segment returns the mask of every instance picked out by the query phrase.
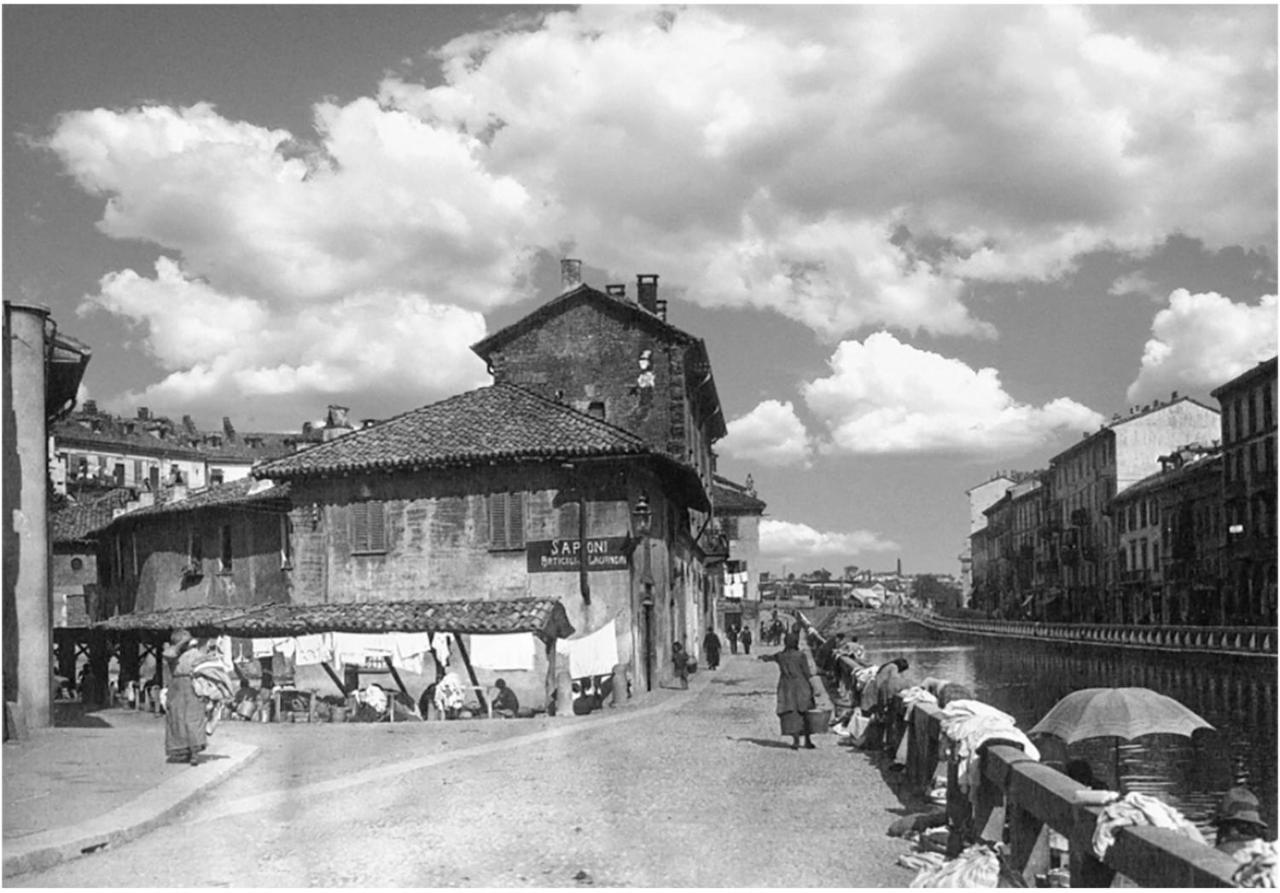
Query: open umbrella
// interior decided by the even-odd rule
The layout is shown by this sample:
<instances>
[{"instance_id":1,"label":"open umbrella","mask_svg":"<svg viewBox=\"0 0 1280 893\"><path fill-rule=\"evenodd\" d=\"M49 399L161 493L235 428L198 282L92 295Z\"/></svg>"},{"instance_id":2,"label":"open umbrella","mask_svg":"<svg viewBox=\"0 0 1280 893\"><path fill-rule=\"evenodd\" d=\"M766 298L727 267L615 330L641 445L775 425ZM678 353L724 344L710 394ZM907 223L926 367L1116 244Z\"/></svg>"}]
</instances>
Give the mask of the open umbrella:
<instances>
[{"instance_id":1,"label":"open umbrella","mask_svg":"<svg viewBox=\"0 0 1280 893\"><path fill-rule=\"evenodd\" d=\"M1067 744L1098 737L1111 737L1124 740L1131 740L1148 735L1167 734L1189 737L1198 728L1214 728L1200 716L1176 700L1146 688L1126 687L1122 688L1092 688L1075 691L1060 700L1030 731L1031 735L1042 734L1053 735ZM1116 782L1119 783L1119 747L1117 742L1116 753Z\"/></svg>"}]
</instances>

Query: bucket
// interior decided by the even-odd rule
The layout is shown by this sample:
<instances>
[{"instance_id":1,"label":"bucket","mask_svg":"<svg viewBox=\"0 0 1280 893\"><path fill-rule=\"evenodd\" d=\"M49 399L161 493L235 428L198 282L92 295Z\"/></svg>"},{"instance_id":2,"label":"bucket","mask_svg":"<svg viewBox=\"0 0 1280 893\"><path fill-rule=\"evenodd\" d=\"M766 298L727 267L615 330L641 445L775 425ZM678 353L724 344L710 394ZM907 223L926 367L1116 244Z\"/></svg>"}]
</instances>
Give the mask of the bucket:
<instances>
[{"instance_id":1,"label":"bucket","mask_svg":"<svg viewBox=\"0 0 1280 893\"><path fill-rule=\"evenodd\" d=\"M807 727L812 734L829 732L830 728L831 711L826 709L812 709L807 712Z\"/></svg>"}]
</instances>

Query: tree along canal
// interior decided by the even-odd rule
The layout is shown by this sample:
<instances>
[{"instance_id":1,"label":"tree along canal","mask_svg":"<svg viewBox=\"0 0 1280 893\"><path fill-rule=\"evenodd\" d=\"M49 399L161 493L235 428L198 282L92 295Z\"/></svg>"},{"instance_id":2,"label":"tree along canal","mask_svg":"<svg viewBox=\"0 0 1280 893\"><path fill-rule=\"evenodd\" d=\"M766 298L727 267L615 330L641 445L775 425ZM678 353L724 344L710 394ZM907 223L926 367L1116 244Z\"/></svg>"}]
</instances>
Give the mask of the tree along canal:
<instances>
[{"instance_id":1,"label":"tree along canal","mask_svg":"<svg viewBox=\"0 0 1280 893\"><path fill-rule=\"evenodd\" d=\"M1222 794L1233 785L1246 785L1258 796L1273 839L1277 829L1277 740L1276 663L1272 658L1231 658L958 636L931 631L910 623L891 621L853 631L867 648L869 658L879 663L902 655L910 662L910 676L917 681L933 675L965 684L977 698L1012 715L1022 730L1029 730L1058 700L1074 690L1093 687L1145 687L1177 699L1214 726L1214 731L1199 731L1190 739L1177 736L1155 736L1119 745L1118 757L1123 790L1157 795L1197 824L1212 843L1211 819ZM1098 779L1110 781L1115 775L1117 744L1113 737L1072 744L1068 756L1087 759Z\"/></svg>"}]
</instances>

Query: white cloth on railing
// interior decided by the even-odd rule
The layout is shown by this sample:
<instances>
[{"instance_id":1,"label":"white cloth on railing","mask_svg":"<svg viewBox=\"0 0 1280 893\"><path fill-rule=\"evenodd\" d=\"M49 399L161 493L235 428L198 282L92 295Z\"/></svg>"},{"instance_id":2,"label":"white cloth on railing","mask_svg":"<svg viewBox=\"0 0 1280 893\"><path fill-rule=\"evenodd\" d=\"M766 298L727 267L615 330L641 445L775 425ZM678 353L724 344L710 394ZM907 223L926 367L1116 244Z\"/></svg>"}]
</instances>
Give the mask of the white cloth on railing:
<instances>
[{"instance_id":1,"label":"white cloth on railing","mask_svg":"<svg viewBox=\"0 0 1280 893\"><path fill-rule=\"evenodd\" d=\"M1277 842L1272 841L1254 840L1232 854L1233 858L1242 865L1234 873L1232 882L1241 887L1280 887L1280 853Z\"/></svg>"},{"instance_id":2,"label":"white cloth on railing","mask_svg":"<svg viewBox=\"0 0 1280 893\"><path fill-rule=\"evenodd\" d=\"M968 699L959 699L949 703L941 711L941 732L952 743L952 752L960 765L957 777L960 789L969 791L971 799L975 797L978 787L980 767L977 750L990 739L1006 740L1019 745L1030 758L1039 761L1040 753L1023 732L1017 728L1014 719L1006 713L979 701Z\"/></svg>"},{"instance_id":3,"label":"white cloth on railing","mask_svg":"<svg viewBox=\"0 0 1280 893\"><path fill-rule=\"evenodd\" d=\"M903 714L906 719L910 719L917 703L924 703L937 704L937 699L934 694L919 686L914 686L898 693L904 707Z\"/></svg>"},{"instance_id":4,"label":"white cloth on railing","mask_svg":"<svg viewBox=\"0 0 1280 893\"><path fill-rule=\"evenodd\" d=\"M1098 817L1092 841L1095 854L1099 859L1103 859L1113 842L1118 829L1126 826L1147 825L1174 830L1199 843L1206 843L1200 831L1177 810L1152 796L1136 792L1131 792L1104 807Z\"/></svg>"}]
</instances>

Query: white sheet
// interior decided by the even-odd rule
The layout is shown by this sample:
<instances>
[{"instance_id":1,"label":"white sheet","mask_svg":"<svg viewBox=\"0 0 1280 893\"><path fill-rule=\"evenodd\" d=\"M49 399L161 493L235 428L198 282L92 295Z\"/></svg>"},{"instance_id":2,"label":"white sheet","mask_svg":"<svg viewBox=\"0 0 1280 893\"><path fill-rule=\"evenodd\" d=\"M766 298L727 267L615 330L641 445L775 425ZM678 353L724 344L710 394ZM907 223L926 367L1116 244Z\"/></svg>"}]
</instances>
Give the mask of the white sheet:
<instances>
[{"instance_id":1,"label":"white sheet","mask_svg":"<svg viewBox=\"0 0 1280 893\"><path fill-rule=\"evenodd\" d=\"M535 636L531 633L513 633L515 634L472 635L470 641L470 652L469 656L474 667L496 670L530 670L534 669L535 647Z\"/></svg>"}]
</instances>

